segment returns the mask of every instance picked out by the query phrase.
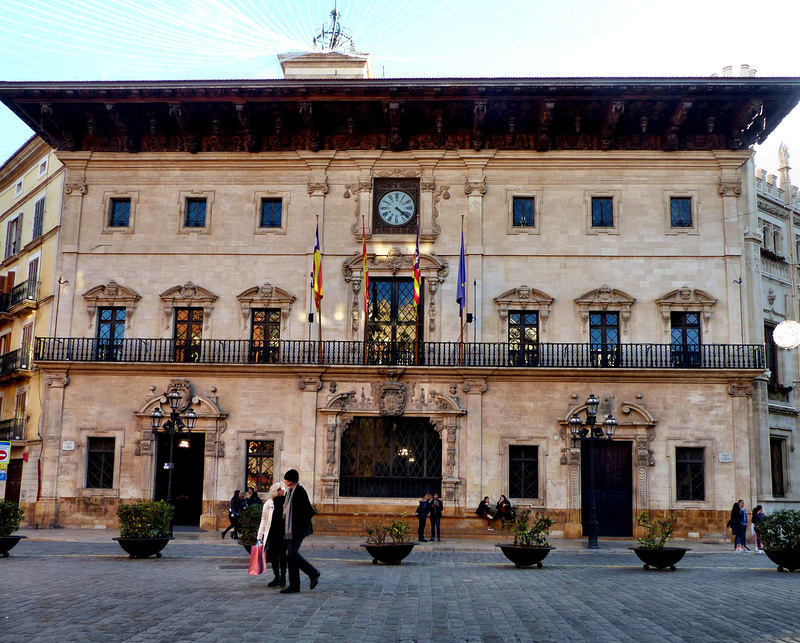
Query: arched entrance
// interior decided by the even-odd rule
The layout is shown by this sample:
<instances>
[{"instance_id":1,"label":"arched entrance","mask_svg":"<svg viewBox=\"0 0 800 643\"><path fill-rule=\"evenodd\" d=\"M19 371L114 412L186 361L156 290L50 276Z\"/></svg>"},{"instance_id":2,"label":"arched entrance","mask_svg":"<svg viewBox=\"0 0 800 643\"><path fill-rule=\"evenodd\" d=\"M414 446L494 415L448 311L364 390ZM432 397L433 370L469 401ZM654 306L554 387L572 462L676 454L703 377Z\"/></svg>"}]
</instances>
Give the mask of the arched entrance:
<instances>
[{"instance_id":1,"label":"arched entrance","mask_svg":"<svg viewBox=\"0 0 800 643\"><path fill-rule=\"evenodd\" d=\"M441 437L427 417L357 417L353 418L342 435L339 486L339 495L343 497L419 497L427 493L441 493L442 481L442 444Z\"/></svg>"}]
</instances>

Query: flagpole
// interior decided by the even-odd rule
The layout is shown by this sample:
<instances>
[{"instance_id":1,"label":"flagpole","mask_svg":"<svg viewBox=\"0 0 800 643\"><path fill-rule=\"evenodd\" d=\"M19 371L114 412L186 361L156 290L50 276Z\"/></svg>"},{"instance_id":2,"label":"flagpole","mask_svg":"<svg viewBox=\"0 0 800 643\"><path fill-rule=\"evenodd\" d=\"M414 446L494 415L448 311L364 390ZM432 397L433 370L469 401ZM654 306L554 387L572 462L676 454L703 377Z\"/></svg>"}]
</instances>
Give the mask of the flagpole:
<instances>
[{"instance_id":1,"label":"flagpole","mask_svg":"<svg viewBox=\"0 0 800 643\"><path fill-rule=\"evenodd\" d=\"M459 271L459 286L463 299L460 305L459 313L460 329L460 337L459 341L460 347L460 363L463 367L464 361L464 342L463 338L464 330L464 322L463 311L467 303L466 290L466 273L464 249L464 216L462 213L461 226L461 245Z\"/></svg>"},{"instance_id":2,"label":"flagpole","mask_svg":"<svg viewBox=\"0 0 800 643\"><path fill-rule=\"evenodd\" d=\"M321 302L323 298L322 271L322 258L321 247L319 239L319 215L316 215L316 226L314 256L314 266L312 274L313 278L315 302L318 318L318 362L322 363L323 352L322 345L323 338L322 335L322 325Z\"/></svg>"},{"instance_id":3,"label":"flagpole","mask_svg":"<svg viewBox=\"0 0 800 643\"><path fill-rule=\"evenodd\" d=\"M362 215L362 287L364 291L364 314L363 357L365 366L368 362L368 339L367 332L369 309L369 280L367 264L366 240L365 227L365 215Z\"/></svg>"}]
</instances>

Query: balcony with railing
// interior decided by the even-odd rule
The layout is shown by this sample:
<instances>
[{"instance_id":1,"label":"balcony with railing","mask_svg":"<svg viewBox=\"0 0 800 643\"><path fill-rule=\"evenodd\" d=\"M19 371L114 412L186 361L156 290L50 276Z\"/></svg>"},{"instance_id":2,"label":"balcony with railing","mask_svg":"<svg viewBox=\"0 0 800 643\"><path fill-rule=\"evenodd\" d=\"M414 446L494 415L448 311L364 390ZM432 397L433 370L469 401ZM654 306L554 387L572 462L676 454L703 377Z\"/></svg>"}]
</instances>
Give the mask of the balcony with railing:
<instances>
[{"instance_id":1,"label":"balcony with railing","mask_svg":"<svg viewBox=\"0 0 800 643\"><path fill-rule=\"evenodd\" d=\"M503 343L412 342L307 341L283 340L268 343L244 340L207 340L185 341L161 339L38 338L33 359L40 362L85 362L314 365L393 366L527 368L728 369L765 369L764 346L715 344L696 346L675 346L668 344L612 344L544 343L520 347Z\"/></svg>"},{"instance_id":2,"label":"balcony with railing","mask_svg":"<svg viewBox=\"0 0 800 643\"><path fill-rule=\"evenodd\" d=\"M25 431L25 418L13 418L5 420L0 420L0 440L23 440Z\"/></svg>"},{"instance_id":3,"label":"balcony with railing","mask_svg":"<svg viewBox=\"0 0 800 643\"><path fill-rule=\"evenodd\" d=\"M8 375L24 369L29 369L31 360L31 352L29 348L23 348L0 355L0 376L4 375Z\"/></svg>"},{"instance_id":4,"label":"balcony with railing","mask_svg":"<svg viewBox=\"0 0 800 643\"><path fill-rule=\"evenodd\" d=\"M29 308L35 308L38 299L39 281L33 280L28 280L13 287L10 292L0 294L0 313L16 313Z\"/></svg>"}]
</instances>

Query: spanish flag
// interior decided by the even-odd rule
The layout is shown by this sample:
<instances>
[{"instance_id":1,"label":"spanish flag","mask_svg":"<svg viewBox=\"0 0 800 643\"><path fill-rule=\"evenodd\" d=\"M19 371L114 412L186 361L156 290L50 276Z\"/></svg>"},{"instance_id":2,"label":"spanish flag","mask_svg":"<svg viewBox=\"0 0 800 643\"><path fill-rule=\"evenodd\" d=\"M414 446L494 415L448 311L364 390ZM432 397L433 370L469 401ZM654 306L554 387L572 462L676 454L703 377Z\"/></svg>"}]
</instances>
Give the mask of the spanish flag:
<instances>
[{"instance_id":1,"label":"spanish flag","mask_svg":"<svg viewBox=\"0 0 800 643\"><path fill-rule=\"evenodd\" d=\"M413 268L413 283L414 291L413 295L415 311L417 310L420 300L421 280L421 276L419 264L419 258L420 254L419 247L419 225L417 226L416 245Z\"/></svg>"},{"instance_id":2,"label":"spanish flag","mask_svg":"<svg viewBox=\"0 0 800 643\"><path fill-rule=\"evenodd\" d=\"M313 289L316 308L319 314L321 301L323 298L323 288L321 268L322 258L320 247L318 228L318 216L317 221L315 237L315 243L313 259L313 270L312 274L313 284Z\"/></svg>"}]
</instances>

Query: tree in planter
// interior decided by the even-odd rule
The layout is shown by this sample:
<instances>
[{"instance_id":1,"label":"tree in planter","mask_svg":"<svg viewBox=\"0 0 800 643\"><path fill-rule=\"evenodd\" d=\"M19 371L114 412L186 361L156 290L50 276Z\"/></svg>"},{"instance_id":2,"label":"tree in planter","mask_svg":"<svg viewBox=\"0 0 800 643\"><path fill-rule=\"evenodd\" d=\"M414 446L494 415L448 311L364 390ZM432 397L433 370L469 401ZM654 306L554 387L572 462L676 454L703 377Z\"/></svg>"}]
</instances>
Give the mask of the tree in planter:
<instances>
[{"instance_id":1,"label":"tree in planter","mask_svg":"<svg viewBox=\"0 0 800 643\"><path fill-rule=\"evenodd\" d=\"M24 518L24 512L16 503L8 501L0 500L0 538L4 538L8 537L15 531L19 529L20 523Z\"/></svg>"},{"instance_id":2,"label":"tree in planter","mask_svg":"<svg viewBox=\"0 0 800 643\"><path fill-rule=\"evenodd\" d=\"M648 549L663 549L672 536L677 520L677 515L673 514L669 516L666 515L660 519L650 516L649 511L642 511L637 518L637 525L647 530L646 535L637 539L638 546Z\"/></svg>"},{"instance_id":3,"label":"tree in planter","mask_svg":"<svg viewBox=\"0 0 800 643\"><path fill-rule=\"evenodd\" d=\"M239 531L241 544L245 546L252 546L256 544L258 531L261 519L263 506L256 504L247 507L240 512L239 517L240 528Z\"/></svg>"},{"instance_id":4,"label":"tree in planter","mask_svg":"<svg viewBox=\"0 0 800 643\"><path fill-rule=\"evenodd\" d=\"M406 515L405 513L398 517L390 519L384 516L379 516L375 523L369 524L365 524L365 531L367 535L367 544L378 545L385 545L387 536L391 539L391 544L406 544L406 537L410 531L410 525L404 520Z\"/></svg>"},{"instance_id":5,"label":"tree in planter","mask_svg":"<svg viewBox=\"0 0 800 643\"><path fill-rule=\"evenodd\" d=\"M762 541L763 550L769 559L778 566L778 571L788 570L793 571L800 569L800 511L796 510L783 509L767 515L758 525L759 534Z\"/></svg>"},{"instance_id":6,"label":"tree in planter","mask_svg":"<svg viewBox=\"0 0 800 643\"><path fill-rule=\"evenodd\" d=\"M514 546L525 546L550 547L549 543L547 539L550 530L554 523L554 520L543 514L536 513L532 518L530 509L518 509L515 517L510 523L510 531L514 537Z\"/></svg>"},{"instance_id":7,"label":"tree in planter","mask_svg":"<svg viewBox=\"0 0 800 643\"><path fill-rule=\"evenodd\" d=\"M120 527L120 538L165 538L170 536L169 525L174 513L174 507L168 504L163 500L158 501L142 501L135 504L118 506L117 511Z\"/></svg>"}]
</instances>

